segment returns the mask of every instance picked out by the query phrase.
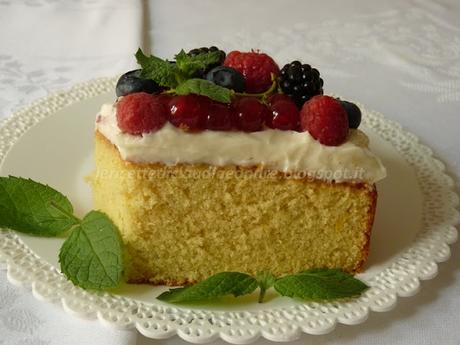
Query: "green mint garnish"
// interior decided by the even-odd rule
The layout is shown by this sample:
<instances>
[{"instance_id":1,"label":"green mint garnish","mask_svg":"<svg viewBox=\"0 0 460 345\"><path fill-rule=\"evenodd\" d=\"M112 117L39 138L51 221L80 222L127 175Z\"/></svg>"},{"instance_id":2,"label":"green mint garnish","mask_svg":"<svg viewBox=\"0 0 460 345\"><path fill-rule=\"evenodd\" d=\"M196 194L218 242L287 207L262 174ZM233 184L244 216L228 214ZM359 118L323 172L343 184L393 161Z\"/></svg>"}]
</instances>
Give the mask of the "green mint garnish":
<instances>
[{"instance_id":1,"label":"green mint garnish","mask_svg":"<svg viewBox=\"0 0 460 345\"><path fill-rule=\"evenodd\" d=\"M46 185L28 179L13 177L0 177L0 226L14 229L14 230L39 236L55 236L68 230L78 223L78 219L73 216L73 208L69 200L62 194Z\"/></svg>"},{"instance_id":2,"label":"green mint garnish","mask_svg":"<svg viewBox=\"0 0 460 345\"><path fill-rule=\"evenodd\" d=\"M60 250L59 258L62 272L76 285L88 289L100 289L117 287L122 280L123 262L122 240L116 227L106 215L100 212L92 211L81 220L73 215L73 208L69 200L63 195L50 187L26 178L11 177L0 177L0 227L7 227L17 231L39 236L55 236L71 229L70 235L66 240Z\"/></svg>"},{"instance_id":3,"label":"green mint garnish","mask_svg":"<svg viewBox=\"0 0 460 345\"><path fill-rule=\"evenodd\" d=\"M357 296L369 288L365 283L353 277L353 276L338 269L312 269L298 274L290 275L277 279L274 285L274 289L283 296L294 297L306 300L316 301L320 301L351 297Z\"/></svg>"},{"instance_id":4,"label":"green mint garnish","mask_svg":"<svg viewBox=\"0 0 460 345\"><path fill-rule=\"evenodd\" d=\"M183 49L175 57L176 63L179 70L185 77L190 78L194 77L196 73L206 70L207 67L212 65L218 63L220 59L220 53L221 52L217 51L202 53L192 56L187 55Z\"/></svg>"},{"instance_id":5,"label":"green mint garnish","mask_svg":"<svg viewBox=\"0 0 460 345\"><path fill-rule=\"evenodd\" d=\"M252 293L258 286L256 279L247 274L236 272L220 272L197 284L186 287L171 289L157 297L160 300L174 303L187 302L204 301L230 295L232 295L236 297Z\"/></svg>"},{"instance_id":6,"label":"green mint garnish","mask_svg":"<svg viewBox=\"0 0 460 345\"><path fill-rule=\"evenodd\" d=\"M143 78L155 80L154 81L158 84L166 87L175 88L178 84L181 78L176 64L164 60L155 56L147 56L143 53L141 49L139 48L135 55L138 63L142 68L141 74Z\"/></svg>"},{"instance_id":7,"label":"green mint garnish","mask_svg":"<svg viewBox=\"0 0 460 345\"><path fill-rule=\"evenodd\" d=\"M175 93L179 95L197 94L208 97L213 100L224 103L230 103L234 91L217 85L207 80L203 79L193 78L196 73L219 61L220 53L217 51L198 54L192 57L187 55L183 49L176 57L176 63L169 62L155 56L146 56L140 48L136 54L137 61L142 67L141 77L153 80L160 85L171 88L167 93Z\"/></svg>"},{"instance_id":8,"label":"green mint garnish","mask_svg":"<svg viewBox=\"0 0 460 345\"><path fill-rule=\"evenodd\" d=\"M62 272L76 285L86 289L96 289L98 290L117 286L121 280L123 269L123 255L122 242L119 234L115 226L112 222L105 214L98 211L90 211L83 219L79 225L74 228L71 234L66 240L61 248L59 255L59 260Z\"/></svg>"},{"instance_id":9,"label":"green mint garnish","mask_svg":"<svg viewBox=\"0 0 460 345\"><path fill-rule=\"evenodd\" d=\"M197 284L181 288L171 289L157 297L158 299L173 303L191 302L208 300L232 294L236 297L254 292L257 287L259 287L259 293L258 302L262 303L264 299L266 291L272 287L282 296L293 297L311 301L324 301L350 297L355 297L359 295L369 287L366 284L349 274L337 269L313 269L292 275L288 275L277 279L269 272L260 272L254 277L247 274L235 272L224 272L216 274L205 280Z\"/></svg>"},{"instance_id":10,"label":"green mint garnish","mask_svg":"<svg viewBox=\"0 0 460 345\"><path fill-rule=\"evenodd\" d=\"M264 299L266 291L273 286L276 280L275 276L271 273L267 271L263 271L258 273L257 273L255 278L256 278L260 291L258 301L260 303L262 303Z\"/></svg>"},{"instance_id":11,"label":"green mint garnish","mask_svg":"<svg viewBox=\"0 0 460 345\"><path fill-rule=\"evenodd\" d=\"M201 79L190 79L177 86L175 90L176 94L180 95L195 94L206 96L213 100L224 103L231 103L231 97L234 91L217 85L207 80Z\"/></svg>"}]
</instances>

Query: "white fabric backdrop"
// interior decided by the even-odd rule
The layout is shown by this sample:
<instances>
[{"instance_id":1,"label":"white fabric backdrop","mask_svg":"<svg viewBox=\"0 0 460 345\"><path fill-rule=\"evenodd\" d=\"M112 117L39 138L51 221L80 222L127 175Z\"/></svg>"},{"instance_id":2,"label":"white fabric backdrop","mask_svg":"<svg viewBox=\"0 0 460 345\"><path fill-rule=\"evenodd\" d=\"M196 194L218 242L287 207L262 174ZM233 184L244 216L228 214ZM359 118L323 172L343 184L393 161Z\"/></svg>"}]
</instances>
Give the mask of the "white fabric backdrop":
<instances>
[{"instance_id":1,"label":"white fabric backdrop","mask_svg":"<svg viewBox=\"0 0 460 345\"><path fill-rule=\"evenodd\" d=\"M151 47L156 54L169 58L180 49L216 44L228 50L258 48L268 52L282 63L298 58L319 68L325 80L325 90L357 100L399 122L416 134L446 163L457 184L460 173L459 137L460 73L460 3L456 0L422 0L373 2L362 0L330 0L316 3L291 0L227 1L158 0L154 1L129 0L124 2L87 0L58 2L54 0L0 0L0 118L40 97L83 80L122 73L133 66L132 55L138 46ZM373 313L364 324L356 326L339 326L333 333L322 336L303 336L296 344L460 344L460 296L459 245L455 244L450 262L441 264L438 277L422 284L422 290L417 296L400 300L395 310L380 314ZM178 338L154 342L134 333L109 330L95 322L73 319L58 308L36 301L29 292L10 286L6 281L5 274L0 271L0 344L79 344L186 344ZM257 344L269 343L262 340Z\"/></svg>"}]
</instances>

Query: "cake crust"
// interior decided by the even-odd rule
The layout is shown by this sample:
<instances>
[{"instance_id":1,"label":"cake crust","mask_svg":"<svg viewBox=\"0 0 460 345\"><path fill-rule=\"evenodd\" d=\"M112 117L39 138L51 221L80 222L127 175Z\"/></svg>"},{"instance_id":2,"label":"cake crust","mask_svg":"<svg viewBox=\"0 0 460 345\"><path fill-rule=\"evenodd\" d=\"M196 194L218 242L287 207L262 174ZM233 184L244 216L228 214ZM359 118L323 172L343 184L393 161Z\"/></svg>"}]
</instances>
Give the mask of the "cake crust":
<instances>
[{"instance_id":1,"label":"cake crust","mask_svg":"<svg viewBox=\"0 0 460 345\"><path fill-rule=\"evenodd\" d=\"M172 166L156 163L135 163L123 160L117 148L103 135L96 130L96 170L91 179L96 207L109 215L119 228L127 249L128 268L126 273L128 282L170 285L182 285L197 282L218 271L237 270L253 274L258 270L271 269L277 275L288 274L318 266L343 269L352 273L362 271L369 253L371 232L376 208L377 192L374 184L345 182L329 182L308 177L296 178L281 172L267 170L263 166L241 167L230 166L216 167L203 164L179 164ZM247 220L251 231L243 231L237 219L228 218L225 212L227 207L239 210L241 218ZM321 207L337 209L341 216L332 216L321 223L315 217L328 215ZM246 240L226 244L221 238L231 238L227 233L233 229L239 229L233 236L243 236ZM261 207L250 193L261 194L260 202L275 213L259 215ZM329 241L324 247L325 255L314 262L314 255L308 251L322 252L313 246L321 245L322 241ZM130 207L140 201L151 211L136 214ZM174 217L183 220L184 229L168 223L168 211ZM293 192L301 211L282 193L283 188ZM238 175L258 176L254 183L238 182ZM238 255L245 257L249 262L240 269L229 261L239 260ZM203 226L205 219L214 219L219 226L210 230ZM258 256L273 260L268 268L258 261ZM188 179L184 179L181 189L178 175L180 171L187 173ZM210 171L215 174L198 182L196 177ZM253 202L247 209L236 202L242 200ZM193 198L195 194L202 204L195 204ZM208 199L204 195L209 191L215 192ZM265 196L273 194L272 200L264 200ZM271 252L272 248L281 250L285 252ZM186 195L187 191L194 191L194 195ZM274 195L284 198L281 203ZM196 191L201 189L203 194L198 196ZM304 222L301 217L312 217ZM343 250L348 246L352 249L348 252ZM221 262L215 262L220 253ZM173 259L165 259L168 254ZM216 181L216 175L222 178ZM192 213L198 207L197 214ZM174 256L179 264L174 263Z\"/></svg>"}]
</instances>

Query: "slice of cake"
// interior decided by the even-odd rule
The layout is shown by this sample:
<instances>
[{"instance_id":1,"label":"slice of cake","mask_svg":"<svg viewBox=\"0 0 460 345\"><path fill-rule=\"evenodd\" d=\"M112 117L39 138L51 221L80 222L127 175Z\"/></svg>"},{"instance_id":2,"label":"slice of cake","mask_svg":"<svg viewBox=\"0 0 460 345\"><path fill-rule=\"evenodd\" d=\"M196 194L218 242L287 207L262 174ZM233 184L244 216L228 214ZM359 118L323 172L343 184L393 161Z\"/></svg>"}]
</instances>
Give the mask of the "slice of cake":
<instances>
[{"instance_id":1,"label":"slice of cake","mask_svg":"<svg viewBox=\"0 0 460 345\"><path fill-rule=\"evenodd\" d=\"M96 122L95 145L96 170L91 179L95 207L108 214L120 230L127 252L127 278L129 282L177 285L199 281L221 271L237 271L253 274L266 269L278 276L317 267L340 268L349 272L361 271L367 258L377 198L375 182L385 177L385 169L378 158L369 151L367 136L358 129L361 114L354 104L322 95L322 81L317 70L296 61L287 65L280 71L274 61L265 54L232 52L226 56L216 48L202 49L176 55L176 64L137 54L143 70L126 73L117 84L117 103L103 105ZM161 68L170 69L183 80L169 85L158 75ZM200 65L187 75L188 65ZM187 88L187 83L200 86Z\"/></svg>"}]
</instances>

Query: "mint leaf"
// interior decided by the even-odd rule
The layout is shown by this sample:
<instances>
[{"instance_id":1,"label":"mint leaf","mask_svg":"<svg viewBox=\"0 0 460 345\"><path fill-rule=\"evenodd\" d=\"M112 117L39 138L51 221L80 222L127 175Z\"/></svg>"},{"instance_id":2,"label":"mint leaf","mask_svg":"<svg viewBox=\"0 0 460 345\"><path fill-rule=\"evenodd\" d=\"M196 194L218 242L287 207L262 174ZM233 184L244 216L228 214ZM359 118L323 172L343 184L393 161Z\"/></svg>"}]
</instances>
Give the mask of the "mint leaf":
<instances>
[{"instance_id":1,"label":"mint leaf","mask_svg":"<svg viewBox=\"0 0 460 345\"><path fill-rule=\"evenodd\" d=\"M184 50L181 50L180 53L175 56L176 62L179 69L186 77L192 77L198 72L203 71L209 66L215 64L219 62L221 52L217 51L202 53L192 56L187 55Z\"/></svg>"},{"instance_id":2,"label":"mint leaf","mask_svg":"<svg viewBox=\"0 0 460 345\"><path fill-rule=\"evenodd\" d=\"M273 274L267 271L261 271L263 272L258 272L256 275L256 279L258 283L260 290L260 292L258 300L259 303L262 303L264 299L266 291L267 290L273 286L276 280L276 279Z\"/></svg>"},{"instance_id":3,"label":"mint leaf","mask_svg":"<svg viewBox=\"0 0 460 345\"><path fill-rule=\"evenodd\" d=\"M247 274L236 272L220 272L197 284L190 286L181 288L171 289L157 297L157 299L173 303L200 301L212 299L228 295L239 296L252 293L258 286L256 279Z\"/></svg>"},{"instance_id":4,"label":"mint leaf","mask_svg":"<svg viewBox=\"0 0 460 345\"><path fill-rule=\"evenodd\" d=\"M178 85L175 91L178 95L182 95L195 94L206 96L216 101L224 103L231 103L231 97L234 93L234 91L217 85L207 80L201 79L190 79Z\"/></svg>"},{"instance_id":5,"label":"mint leaf","mask_svg":"<svg viewBox=\"0 0 460 345\"><path fill-rule=\"evenodd\" d=\"M152 55L153 56L147 56L143 53L141 49L139 48L135 55L138 63L142 68L141 77L154 80L159 85L168 87L172 88L176 87L178 83L176 78L177 70L177 66L174 64Z\"/></svg>"},{"instance_id":6,"label":"mint leaf","mask_svg":"<svg viewBox=\"0 0 460 345\"><path fill-rule=\"evenodd\" d=\"M73 208L70 202L64 195L48 186L28 179L20 178L11 176L9 177L0 177L0 227L7 227L14 230L39 236L55 236L67 230L78 223L78 219L73 216Z\"/></svg>"},{"instance_id":7,"label":"mint leaf","mask_svg":"<svg viewBox=\"0 0 460 345\"><path fill-rule=\"evenodd\" d=\"M283 277L276 280L274 287L277 292L284 296L302 298L300 299L317 301L322 300L327 300L358 296L369 287L365 283L353 277L353 276L338 269L313 269L296 274Z\"/></svg>"},{"instance_id":8,"label":"mint leaf","mask_svg":"<svg viewBox=\"0 0 460 345\"><path fill-rule=\"evenodd\" d=\"M99 289L112 288L118 286L122 278L123 264L123 258L122 241L117 229L110 219L104 213L97 211L91 211L84 218L79 226L75 227L71 234L64 243L59 254L59 260L62 272L76 285L86 289Z\"/></svg>"}]
</instances>

